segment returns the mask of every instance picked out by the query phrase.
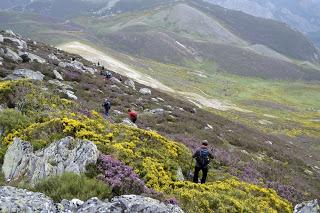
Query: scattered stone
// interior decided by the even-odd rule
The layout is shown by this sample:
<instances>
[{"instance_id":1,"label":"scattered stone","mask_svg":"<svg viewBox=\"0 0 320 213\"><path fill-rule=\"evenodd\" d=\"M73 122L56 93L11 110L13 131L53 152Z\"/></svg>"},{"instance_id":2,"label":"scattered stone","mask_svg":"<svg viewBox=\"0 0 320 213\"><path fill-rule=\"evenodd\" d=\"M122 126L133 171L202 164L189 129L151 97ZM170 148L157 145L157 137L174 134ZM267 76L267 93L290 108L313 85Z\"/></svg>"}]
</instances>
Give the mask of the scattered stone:
<instances>
[{"instance_id":1,"label":"scattered stone","mask_svg":"<svg viewBox=\"0 0 320 213\"><path fill-rule=\"evenodd\" d=\"M137 128L137 125L132 122L131 121L130 119L126 118L122 121L122 125L123 124L133 127Z\"/></svg>"},{"instance_id":2,"label":"scattered stone","mask_svg":"<svg viewBox=\"0 0 320 213\"><path fill-rule=\"evenodd\" d=\"M320 208L319 203L317 199L314 200L305 202L304 202L296 205L294 209L294 213L318 213L320 212Z\"/></svg>"},{"instance_id":3,"label":"scattered stone","mask_svg":"<svg viewBox=\"0 0 320 213\"><path fill-rule=\"evenodd\" d=\"M121 81L115 77L112 77L109 79L112 83L117 84L121 84Z\"/></svg>"},{"instance_id":4,"label":"scattered stone","mask_svg":"<svg viewBox=\"0 0 320 213\"><path fill-rule=\"evenodd\" d=\"M265 120L259 120L258 123L262 125L272 125L273 123L271 121Z\"/></svg>"},{"instance_id":5,"label":"scattered stone","mask_svg":"<svg viewBox=\"0 0 320 213\"><path fill-rule=\"evenodd\" d=\"M197 111L196 108L192 108L190 112L194 114L198 112Z\"/></svg>"},{"instance_id":6,"label":"scattered stone","mask_svg":"<svg viewBox=\"0 0 320 213\"><path fill-rule=\"evenodd\" d=\"M22 61L21 57L15 52L9 48L8 47L4 49L0 49L0 56L8 60L13 60L11 61L17 62Z\"/></svg>"},{"instance_id":7,"label":"scattered stone","mask_svg":"<svg viewBox=\"0 0 320 213\"><path fill-rule=\"evenodd\" d=\"M84 73L89 72L87 73L93 74L97 71L96 70L92 68L84 66L81 62L75 60L69 63L65 62L59 62L58 65L59 66L63 68L67 68Z\"/></svg>"},{"instance_id":8,"label":"scattered stone","mask_svg":"<svg viewBox=\"0 0 320 213\"><path fill-rule=\"evenodd\" d=\"M311 171L307 169L305 169L304 172L306 174L312 176L314 173Z\"/></svg>"},{"instance_id":9,"label":"scattered stone","mask_svg":"<svg viewBox=\"0 0 320 213\"><path fill-rule=\"evenodd\" d=\"M73 87L72 86L62 82L56 79L54 80L49 80L48 83L55 85L64 90L73 90Z\"/></svg>"},{"instance_id":10,"label":"scattered stone","mask_svg":"<svg viewBox=\"0 0 320 213\"><path fill-rule=\"evenodd\" d=\"M271 141L265 141L265 143L269 145L273 145L273 142Z\"/></svg>"},{"instance_id":11,"label":"scattered stone","mask_svg":"<svg viewBox=\"0 0 320 213\"><path fill-rule=\"evenodd\" d=\"M250 154L245 150L241 150L241 153L248 155Z\"/></svg>"},{"instance_id":12,"label":"scattered stone","mask_svg":"<svg viewBox=\"0 0 320 213\"><path fill-rule=\"evenodd\" d=\"M207 124L205 128L205 130L212 130L213 128L213 126L209 124Z\"/></svg>"},{"instance_id":13,"label":"scattered stone","mask_svg":"<svg viewBox=\"0 0 320 213\"><path fill-rule=\"evenodd\" d=\"M182 108L179 108L180 111L186 111Z\"/></svg>"},{"instance_id":14,"label":"scattered stone","mask_svg":"<svg viewBox=\"0 0 320 213\"><path fill-rule=\"evenodd\" d=\"M157 97L158 100L162 102L166 101L162 98L160 97L159 97Z\"/></svg>"},{"instance_id":15,"label":"scattered stone","mask_svg":"<svg viewBox=\"0 0 320 213\"><path fill-rule=\"evenodd\" d=\"M165 112L165 110L161 108L156 108L158 109L146 110L145 111L146 113L156 115L163 115Z\"/></svg>"},{"instance_id":16,"label":"scattered stone","mask_svg":"<svg viewBox=\"0 0 320 213\"><path fill-rule=\"evenodd\" d=\"M99 153L95 144L90 141L75 139L71 137L67 137L50 144L47 148L37 151L34 154L30 143L22 141L19 139L15 139L13 143L9 147L5 155L4 162L2 167L6 180L8 181L25 176L33 183L39 180L47 177L51 175L58 175L66 172L81 173L85 172L86 165L91 164L95 164L98 158Z\"/></svg>"},{"instance_id":17,"label":"scattered stone","mask_svg":"<svg viewBox=\"0 0 320 213\"><path fill-rule=\"evenodd\" d=\"M56 61L60 61L60 60L57 56L52 53L53 54L48 55L48 59Z\"/></svg>"},{"instance_id":18,"label":"scattered stone","mask_svg":"<svg viewBox=\"0 0 320 213\"><path fill-rule=\"evenodd\" d=\"M170 105L166 105L165 107L170 110L171 110L175 109Z\"/></svg>"},{"instance_id":19,"label":"scattered stone","mask_svg":"<svg viewBox=\"0 0 320 213\"><path fill-rule=\"evenodd\" d=\"M151 102L152 101L156 103L158 103L158 99L156 98L151 98Z\"/></svg>"},{"instance_id":20,"label":"scattered stone","mask_svg":"<svg viewBox=\"0 0 320 213\"><path fill-rule=\"evenodd\" d=\"M57 70L53 70L53 74L54 74L56 79L63 81L64 80L62 76Z\"/></svg>"},{"instance_id":21,"label":"scattered stone","mask_svg":"<svg viewBox=\"0 0 320 213\"><path fill-rule=\"evenodd\" d=\"M74 93L73 91L69 90L63 90L62 92L67 95L68 98L73 100L77 100L78 98Z\"/></svg>"},{"instance_id":22,"label":"scattered stone","mask_svg":"<svg viewBox=\"0 0 320 213\"><path fill-rule=\"evenodd\" d=\"M134 90L136 90L134 81L130 79L129 79L125 81L124 84L130 87Z\"/></svg>"},{"instance_id":23,"label":"scattered stone","mask_svg":"<svg viewBox=\"0 0 320 213\"><path fill-rule=\"evenodd\" d=\"M118 110L113 110L114 114L120 115L124 115L122 114L124 113Z\"/></svg>"},{"instance_id":24,"label":"scattered stone","mask_svg":"<svg viewBox=\"0 0 320 213\"><path fill-rule=\"evenodd\" d=\"M148 88L142 88L138 91L143 95L151 95L151 90Z\"/></svg>"},{"instance_id":25,"label":"scattered stone","mask_svg":"<svg viewBox=\"0 0 320 213\"><path fill-rule=\"evenodd\" d=\"M3 43L4 42L4 38L3 35L0 35L0 43Z\"/></svg>"}]
</instances>

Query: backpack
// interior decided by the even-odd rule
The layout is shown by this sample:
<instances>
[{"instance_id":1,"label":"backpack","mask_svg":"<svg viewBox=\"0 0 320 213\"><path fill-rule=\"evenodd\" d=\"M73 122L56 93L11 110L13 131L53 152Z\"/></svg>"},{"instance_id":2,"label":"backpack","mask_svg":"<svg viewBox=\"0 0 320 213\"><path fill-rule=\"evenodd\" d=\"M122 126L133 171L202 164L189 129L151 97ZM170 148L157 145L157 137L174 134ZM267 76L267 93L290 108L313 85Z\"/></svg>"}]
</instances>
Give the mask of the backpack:
<instances>
[{"instance_id":1,"label":"backpack","mask_svg":"<svg viewBox=\"0 0 320 213\"><path fill-rule=\"evenodd\" d=\"M104 107L109 110L111 108L111 104L108 100L106 103L105 101Z\"/></svg>"},{"instance_id":2,"label":"backpack","mask_svg":"<svg viewBox=\"0 0 320 213\"><path fill-rule=\"evenodd\" d=\"M206 167L209 163L210 159L209 158L209 150L207 149L201 149L199 155L197 159L198 163L202 166L200 167Z\"/></svg>"}]
</instances>

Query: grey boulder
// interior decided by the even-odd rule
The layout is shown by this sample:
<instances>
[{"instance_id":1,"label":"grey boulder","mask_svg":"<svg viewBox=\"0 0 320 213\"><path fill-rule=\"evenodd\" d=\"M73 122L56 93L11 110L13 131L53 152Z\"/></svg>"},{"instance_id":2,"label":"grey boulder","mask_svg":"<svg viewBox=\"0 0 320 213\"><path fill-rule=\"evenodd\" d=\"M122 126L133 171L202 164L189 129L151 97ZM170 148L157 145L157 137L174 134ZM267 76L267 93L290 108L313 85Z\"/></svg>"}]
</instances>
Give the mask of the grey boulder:
<instances>
[{"instance_id":1,"label":"grey boulder","mask_svg":"<svg viewBox=\"0 0 320 213\"><path fill-rule=\"evenodd\" d=\"M314 200L305 202L304 202L296 205L294 209L294 213L318 213L320 212L320 208L319 203L317 199Z\"/></svg>"},{"instance_id":2,"label":"grey boulder","mask_svg":"<svg viewBox=\"0 0 320 213\"><path fill-rule=\"evenodd\" d=\"M3 43L4 42L4 38L3 35L0 35L0 43Z\"/></svg>"},{"instance_id":3,"label":"grey boulder","mask_svg":"<svg viewBox=\"0 0 320 213\"><path fill-rule=\"evenodd\" d=\"M16 69L18 70L14 70L12 74L6 77L8 79L19 79L24 78L34 80L43 81L44 77L44 76L41 72L37 71L35 71L27 69Z\"/></svg>"},{"instance_id":4,"label":"grey boulder","mask_svg":"<svg viewBox=\"0 0 320 213\"><path fill-rule=\"evenodd\" d=\"M64 80L62 76L57 70L53 70L53 74L54 74L56 79L63 81Z\"/></svg>"},{"instance_id":5,"label":"grey boulder","mask_svg":"<svg viewBox=\"0 0 320 213\"><path fill-rule=\"evenodd\" d=\"M46 63L46 60L42 58L41 57L31 53L28 53L28 55L32 62L33 61L37 61L37 62L42 64Z\"/></svg>"},{"instance_id":6,"label":"grey boulder","mask_svg":"<svg viewBox=\"0 0 320 213\"><path fill-rule=\"evenodd\" d=\"M138 91L143 95L151 95L151 90L148 88L142 88Z\"/></svg>"},{"instance_id":7,"label":"grey boulder","mask_svg":"<svg viewBox=\"0 0 320 213\"><path fill-rule=\"evenodd\" d=\"M124 84L128 86L134 90L136 89L135 86L135 84L133 80L129 79L125 81Z\"/></svg>"},{"instance_id":8,"label":"grey boulder","mask_svg":"<svg viewBox=\"0 0 320 213\"><path fill-rule=\"evenodd\" d=\"M15 52L9 48L4 48L6 49L0 49L0 56L8 60L10 60L16 62L21 62L22 60L22 58Z\"/></svg>"}]
</instances>

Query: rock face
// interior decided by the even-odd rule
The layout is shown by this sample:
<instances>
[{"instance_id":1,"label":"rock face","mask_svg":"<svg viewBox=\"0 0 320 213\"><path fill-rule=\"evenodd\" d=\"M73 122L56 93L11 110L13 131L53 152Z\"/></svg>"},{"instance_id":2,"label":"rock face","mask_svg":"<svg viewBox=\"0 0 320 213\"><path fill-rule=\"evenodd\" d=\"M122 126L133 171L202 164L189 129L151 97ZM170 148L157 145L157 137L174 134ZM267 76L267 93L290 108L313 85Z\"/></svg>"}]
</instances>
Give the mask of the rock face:
<instances>
[{"instance_id":1,"label":"rock face","mask_svg":"<svg viewBox=\"0 0 320 213\"><path fill-rule=\"evenodd\" d=\"M43 81L44 77L44 76L41 72L37 71L35 71L27 69L17 69L16 71L15 69L12 75L9 75L9 79L11 77L15 78L13 77L20 78L25 78L33 80Z\"/></svg>"},{"instance_id":2,"label":"rock face","mask_svg":"<svg viewBox=\"0 0 320 213\"><path fill-rule=\"evenodd\" d=\"M294 213L319 213L320 211L320 207L317 199L310 201L301 203L295 206Z\"/></svg>"},{"instance_id":3,"label":"rock face","mask_svg":"<svg viewBox=\"0 0 320 213\"><path fill-rule=\"evenodd\" d=\"M27 176L29 180L33 183L40 179L45 178L51 175L58 175L67 172L80 173L85 172L85 166L92 163L95 164L98 158L99 154L97 147L90 141L75 139L71 137L67 137L51 144L45 149L33 153L31 144L28 142L24 142L19 139L15 139L13 143L9 147L4 160L3 167L3 171L7 180L17 179L22 176Z\"/></svg>"},{"instance_id":4,"label":"rock face","mask_svg":"<svg viewBox=\"0 0 320 213\"><path fill-rule=\"evenodd\" d=\"M60 203L55 203L48 197L43 194L31 192L23 189L19 189L8 186L0 187L0 212L40 212L63 213L75 213L100 212L121 213L125 212L136 213L183 213L182 209L174 205L161 203L160 201L147 197L132 195L127 195L114 198L109 202L103 202L96 198L93 198L85 202L75 199L71 201L64 200Z\"/></svg>"},{"instance_id":5,"label":"rock face","mask_svg":"<svg viewBox=\"0 0 320 213\"><path fill-rule=\"evenodd\" d=\"M138 91L142 94L145 95L151 95L151 90L148 88L142 88Z\"/></svg>"},{"instance_id":6,"label":"rock face","mask_svg":"<svg viewBox=\"0 0 320 213\"><path fill-rule=\"evenodd\" d=\"M25 142L19 139L15 139L13 143L9 146L5 156L4 159L4 163L2 167L2 171L7 181L11 181L10 180L21 176L25 173L29 163L29 159L32 152L33 152L33 148L29 142Z\"/></svg>"}]
</instances>

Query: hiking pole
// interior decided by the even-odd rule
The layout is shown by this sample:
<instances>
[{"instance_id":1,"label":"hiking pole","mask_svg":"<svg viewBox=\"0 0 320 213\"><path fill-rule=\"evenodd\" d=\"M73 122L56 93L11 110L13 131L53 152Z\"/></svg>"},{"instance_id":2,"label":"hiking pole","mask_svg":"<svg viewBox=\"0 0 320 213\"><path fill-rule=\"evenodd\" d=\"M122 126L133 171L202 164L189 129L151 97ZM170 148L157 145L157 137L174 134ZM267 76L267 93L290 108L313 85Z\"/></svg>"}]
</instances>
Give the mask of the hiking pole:
<instances>
[{"instance_id":1,"label":"hiking pole","mask_svg":"<svg viewBox=\"0 0 320 213\"><path fill-rule=\"evenodd\" d=\"M193 177L192 169L193 161L193 157L191 160L189 172L188 177L189 181L192 181Z\"/></svg>"}]
</instances>

